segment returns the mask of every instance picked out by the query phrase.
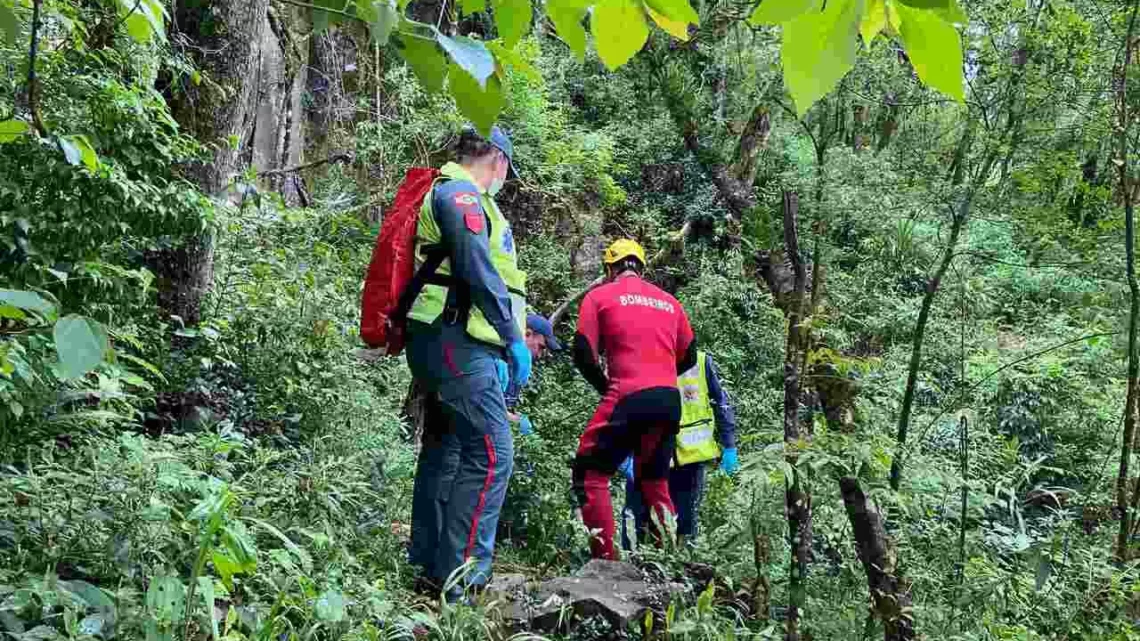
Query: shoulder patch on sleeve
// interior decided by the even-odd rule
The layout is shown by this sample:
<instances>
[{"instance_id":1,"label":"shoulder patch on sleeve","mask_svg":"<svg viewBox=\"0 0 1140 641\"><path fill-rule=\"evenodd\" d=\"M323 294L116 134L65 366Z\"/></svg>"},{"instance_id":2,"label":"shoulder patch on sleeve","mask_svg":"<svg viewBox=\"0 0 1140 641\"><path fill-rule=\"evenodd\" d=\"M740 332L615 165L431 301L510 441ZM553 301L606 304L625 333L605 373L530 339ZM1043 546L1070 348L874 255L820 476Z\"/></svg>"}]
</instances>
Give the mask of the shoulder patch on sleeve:
<instances>
[{"instance_id":1,"label":"shoulder patch on sleeve","mask_svg":"<svg viewBox=\"0 0 1140 641\"><path fill-rule=\"evenodd\" d=\"M458 206L462 208L471 207L477 205L479 201L477 195L471 192L465 192L457 192L453 197L453 202Z\"/></svg>"},{"instance_id":2,"label":"shoulder patch on sleeve","mask_svg":"<svg viewBox=\"0 0 1140 641\"><path fill-rule=\"evenodd\" d=\"M464 222L467 229L474 234L479 234L483 231L485 216L481 210L468 208L463 211Z\"/></svg>"}]
</instances>

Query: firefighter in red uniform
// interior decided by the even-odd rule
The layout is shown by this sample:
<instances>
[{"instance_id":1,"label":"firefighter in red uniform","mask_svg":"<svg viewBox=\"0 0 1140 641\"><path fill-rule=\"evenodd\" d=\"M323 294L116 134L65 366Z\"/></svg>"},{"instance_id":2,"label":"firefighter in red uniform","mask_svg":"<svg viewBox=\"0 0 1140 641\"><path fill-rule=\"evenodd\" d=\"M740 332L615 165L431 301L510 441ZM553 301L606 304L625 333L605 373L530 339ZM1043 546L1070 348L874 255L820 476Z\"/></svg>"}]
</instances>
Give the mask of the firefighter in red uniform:
<instances>
[{"instance_id":1,"label":"firefighter in red uniform","mask_svg":"<svg viewBox=\"0 0 1140 641\"><path fill-rule=\"evenodd\" d=\"M676 514L668 492L669 469L681 416L681 403L676 377L696 364L696 348L693 333L684 309L674 297L640 278L646 263L644 251L634 240L622 239L612 244L604 255L607 283L589 292L582 301L573 352L576 367L604 398L582 434L573 467L573 485L586 527L601 532L590 544L594 558L617 559L614 544L615 527L610 498L609 481L625 458L632 453L635 473L645 504L660 523ZM599 365L599 356L605 356L606 371Z\"/></svg>"}]
</instances>

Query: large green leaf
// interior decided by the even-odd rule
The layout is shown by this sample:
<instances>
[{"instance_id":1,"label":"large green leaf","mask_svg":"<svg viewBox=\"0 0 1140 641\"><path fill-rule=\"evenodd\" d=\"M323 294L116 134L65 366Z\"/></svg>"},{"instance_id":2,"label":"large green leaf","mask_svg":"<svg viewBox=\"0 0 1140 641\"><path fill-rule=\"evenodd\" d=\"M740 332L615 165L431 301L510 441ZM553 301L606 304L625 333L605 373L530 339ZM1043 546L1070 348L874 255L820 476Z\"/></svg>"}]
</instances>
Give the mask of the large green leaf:
<instances>
[{"instance_id":1,"label":"large green leaf","mask_svg":"<svg viewBox=\"0 0 1140 641\"><path fill-rule=\"evenodd\" d=\"M35 312L43 314L51 311L55 308L51 303L35 292L20 290L16 290L0 289L0 302L16 308Z\"/></svg>"},{"instance_id":2,"label":"large green leaf","mask_svg":"<svg viewBox=\"0 0 1140 641\"><path fill-rule=\"evenodd\" d=\"M391 34L398 22L400 17L395 0L356 0L356 15L369 24L369 29L373 40L383 47L387 44Z\"/></svg>"},{"instance_id":3,"label":"large green leaf","mask_svg":"<svg viewBox=\"0 0 1140 641\"><path fill-rule=\"evenodd\" d=\"M958 30L938 12L914 8L897 2L892 8L897 11L901 20L900 33L907 55L923 83L959 101L964 100L963 79L963 57Z\"/></svg>"},{"instance_id":4,"label":"large green leaf","mask_svg":"<svg viewBox=\"0 0 1140 641\"><path fill-rule=\"evenodd\" d=\"M179 623L182 619L185 609L185 587L176 577L170 576L152 578L145 599L148 614L153 618L172 623Z\"/></svg>"},{"instance_id":5,"label":"large green leaf","mask_svg":"<svg viewBox=\"0 0 1140 641\"><path fill-rule=\"evenodd\" d=\"M0 0L0 37L2 37L2 42L7 45L13 45L17 43L21 34L20 22L14 10L13 4L11 0Z\"/></svg>"},{"instance_id":6,"label":"large green leaf","mask_svg":"<svg viewBox=\"0 0 1140 641\"><path fill-rule=\"evenodd\" d=\"M106 335L96 321L82 316L71 314L60 319L55 325L53 333L56 349L60 362L62 373L66 378L79 378L101 363L108 346Z\"/></svg>"},{"instance_id":7,"label":"large green leaf","mask_svg":"<svg viewBox=\"0 0 1140 641\"><path fill-rule=\"evenodd\" d=\"M419 81L429 93L438 93L443 90L447 67L446 58L435 40L408 33L400 33L396 42L399 53L412 69Z\"/></svg>"},{"instance_id":8,"label":"large green leaf","mask_svg":"<svg viewBox=\"0 0 1140 641\"><path fill-rule=\"evenodd\" d=\"M489 136L491 129L504 105L504 98L501 83L497 76L491 76L482 86L465 70L453 62L450 66L449 79L450 89L460 111L476 128L483 136Z\"/></svg>"},{"instance_id":9,"label":"large green leaf","mask_svg":"<svg viewBox=\"0 0 1140 641\"><path fill-rule=\"evenodd\" d=\"M616 69L628 61L644 46L649 34L649 30L641 3L634 0L601 0L594 8L590 23L600 58L611 71Z\"/></svg>"},{"instance_id":10,"label":"large green leaf","mask_svg":"<svg viewBox=\"0 0 1140 641\"><path fill-rule=\"evenodd\" d=\"M866 46L869 46L874 39L887 25L887 17L885 0L866 0L866 4L860 26L860 33Z\"/></svg>"},{"instance_id":11,"label":"large green leaf","mask_svg":"<svg viewBox=\"0 0 1140 641\"><path fill-rule=\"evenodd\" d=\"M459 6L462 13L466 15L477 13L486 9L486 0L460 0Z\"/></svg>"},{"instance_id":12,"label":"large green leaf","mask_svg":"<svg viewBox=\"0 0 1140 641\"><path fill-rule=\"evenodd\" d=\"M7 120L5 121L0 121L0 144L12 142L16 140L27 132L29 128L26 122L18 120Z\"/></svg>"},{"instance_id":13,"label":"large green leaf","mask_svg":"<svg viewBox=\"0 0 1140 641\"><path fill-rule=\"evenodd\" d=\"M508 48L513 48L530 30L532 18L532 9L530 0L491 0L497 29L500 36Z\"/></svg>"},{"instance_id":14,"label":"large green leaf","mask_svg":"<svg viewBox=\"0 0 1140 641\"><path fill-rule=\"evenodd\" d=\"M687 0L644 0L645 4L656 13L672 21L681 22L688 24L699 25L699 16Z\"/></svg>"},{"instance_id":15,"label":"large green leaf","mask_svg":"<svg viewBox=\"0 0 1140 641\"><path fill-rule=\"evenodd\" d=\"M749 18L749 22L754 25L778 25L789 21L813 9L818 9L821 0L763 0Z\"/></svg>"},{"instance_id":16,"label":"large green leaf","mask_svg":"<svg viewBox=\"0 0 1140 641\"><path fill-rule=\"evenodd\" d=\"M494 59L490 52L482 42L463 36L451 37L438 33L437 38L441 46L451 59L453 65L463 69L482 87L495 69Z\"/></svg>"},{"instance_id":17,"label":"large green leaf","mask_svg":"<svg viewBox=\"0 0 1140 641\"><path fill-rule=\"evenodd\" d=\"M520 73L534 82L539 83L543 80L538 70L513 48L508 48L503 45L502 41L498 40L494 40L486 43L488 48L492 53L500 66L509 68L516 72Z\"/></svg>"},{"instance_id":18,"label":"large green leaf","mask_svg":"<svg viewBox=\"0 0 1140 641\"><path fill-rule=\"evenodd\" d=\"M546 13L551 20L559 37L567 44L580 61L584 59L586 47L586 32L583 24L588 8L588 0L550 0L546 6Z\"/></svg>"},{"instance_id":19,"label":"large green leaf","mask_svg":"<svg viewBox=\"0 0 1140 641\"><path fill-rule=\"evenodd\" d=\"M165 10L161 3L156 0L118 0L118 12L128 33L136 42L145 44L151 42L154 38L165 39Z\"/></svg>"},{"instance_id":20,"label":"large green leaf","mask_svg":"<svg viewBox=\"0 0 1140 641\"><path fill-rule=\"evenodd\" d=\"M650 18L662 29L671 35L683 41L689 41L689 36L688 31L689 27L689 23L682 20L675 20L657 12L651 7L646 4L645 9Z\"/></svg>"},{"instance_id":21,"label":"large green leaf","mask_svg":"<svg viewBox=\"0 0 1140 641\"><path fill-rule=\"evenodd\" d=\"M785 82L794 101L798 114L802 117L814 103L831 91L845 74L854 66L856 55L856 39L864 0L830 0L823 11L805 13L783 25L781 53Z\"/></svg>"},{"instance_id":22,"label":"large green leaf","mask_svg":"<svg viewBox=\"0 0 1140 641\"><path fill-rule=\"evenodd\" d=\"M211 638L216 641L219 637L219 630L218 621L214 614L215 603L216 599L214 585L214 579L210 576L198 576L198 590L202 597L205 616L209 619L211 626Z\"/></svg>"},{"instance_id":23,"label":"large green leaf","mask_svg":"<svg viewBox=\"0 0 1140 641\"><path fill-rule=\"evenodd\" d=\"M78 135L62 136L58 138L60 148L64 152L66 160L73 165L82 164L92 171L98 168L99 164L98 156L85 135L77 134Z\"/></svg>"}]
</instances>

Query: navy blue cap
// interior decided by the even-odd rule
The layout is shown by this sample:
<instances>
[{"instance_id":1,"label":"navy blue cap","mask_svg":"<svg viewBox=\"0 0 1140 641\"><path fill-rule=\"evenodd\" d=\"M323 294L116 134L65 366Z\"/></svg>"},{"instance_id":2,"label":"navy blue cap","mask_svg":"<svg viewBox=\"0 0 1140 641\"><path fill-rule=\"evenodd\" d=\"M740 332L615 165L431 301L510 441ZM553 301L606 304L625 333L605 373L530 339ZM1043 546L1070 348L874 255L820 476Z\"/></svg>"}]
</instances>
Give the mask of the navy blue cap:
<instances>
[{"instance_id":1,"label":"navy blue cap","mask_svg":"<svg viewBox=\"0 0 1140 641\"><path fill-rule=\"evenodd\" d=\"M513 163L513 145L509 137L498 125L492 127L489 142L505 154L508 160L510 173L516 177L519 175Z\"/></svg>"},{"instance_id":2,"label":"navy blue cap","mask_svg":"<svg viewBox=\"0 0 1140 641\"><path fill-rule=\"evenodd\" d=\"M552 325L548 319L538 314L530 313L527 317L527 328L543 336L546 341L547 348L552 351L560 351L561 345L554 334Z\"/></svg>"}]
</instances>

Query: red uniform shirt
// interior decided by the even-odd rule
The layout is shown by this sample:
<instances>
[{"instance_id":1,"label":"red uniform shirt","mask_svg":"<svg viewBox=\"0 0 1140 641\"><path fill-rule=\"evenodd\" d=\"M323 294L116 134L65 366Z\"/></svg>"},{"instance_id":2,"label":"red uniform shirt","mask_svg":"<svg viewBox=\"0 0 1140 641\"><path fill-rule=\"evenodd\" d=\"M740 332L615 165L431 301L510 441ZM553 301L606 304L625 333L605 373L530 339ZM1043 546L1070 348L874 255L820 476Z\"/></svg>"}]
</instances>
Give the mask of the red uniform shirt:
<instances>
[{"instance_id":1,"label":"red uniform shirt","mask_svg":"<svg viewBox=\"0 0 1140 641\"><path fill-rule=\"evenodd\" d=\"M694 337L686 312L674 297L638 277L626 276L591 290L581 304L577 332L585 338L596 355L603 354L606 360L609 383L607 397L615 394L619 397L653 387L677 387L677 364L682 361Z\"/></svg>"}]
</instances>

